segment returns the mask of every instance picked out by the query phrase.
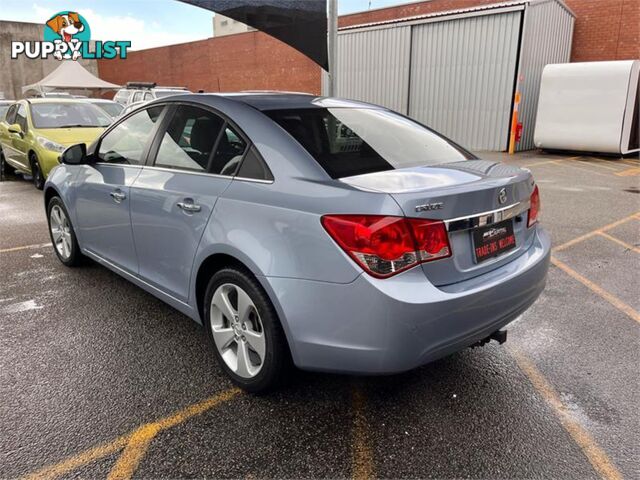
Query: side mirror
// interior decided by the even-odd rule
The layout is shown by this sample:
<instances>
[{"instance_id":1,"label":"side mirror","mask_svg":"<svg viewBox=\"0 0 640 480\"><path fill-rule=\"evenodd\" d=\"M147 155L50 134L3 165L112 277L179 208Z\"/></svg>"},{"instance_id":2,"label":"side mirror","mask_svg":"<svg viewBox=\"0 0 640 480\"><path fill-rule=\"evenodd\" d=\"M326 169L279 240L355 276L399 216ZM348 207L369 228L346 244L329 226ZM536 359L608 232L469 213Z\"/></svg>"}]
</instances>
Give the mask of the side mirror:
<instances>
[{"instance_id":1,"label":"side mirror","mask_svg":"<svg viewBox=\"0 0 640 480\"><path fill-rule=\"evenodd\" d=\"M63 164L74 165L79 165L88 163L87 158L87 149L85 143L79 143L81 144L76 144L69 147L60 155L60 159Z\"/></svg>"},{"instance_id":2,"label":"side mirror","mask_svg":"<svg viewBox=\"0 0 640 480\"><path fill-rule=\"evenodd\" d=\"M23 133L20 125L16 123L11 125L8 128L8 132L12 134L15 134L22 135L22 132Z\"/></svg>"}]
</instances>

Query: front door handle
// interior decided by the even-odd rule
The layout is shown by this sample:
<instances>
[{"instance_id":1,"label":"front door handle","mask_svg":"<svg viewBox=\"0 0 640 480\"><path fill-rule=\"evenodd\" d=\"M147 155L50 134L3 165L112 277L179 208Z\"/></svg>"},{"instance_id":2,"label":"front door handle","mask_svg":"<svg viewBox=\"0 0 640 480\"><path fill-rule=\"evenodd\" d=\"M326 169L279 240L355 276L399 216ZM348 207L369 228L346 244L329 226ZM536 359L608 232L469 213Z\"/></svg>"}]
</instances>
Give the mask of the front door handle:
<instances>
[{"instance_id":1,"label":"front door handle","mask_svg":"<svg viewBox=\"0 0 640 480\"><path fill-rule=\"evenodd\" d=\"M177 203L177 207L181 209L187 213L193 213L200 212L201 210L201 206L197 204L194 203L193 200L189 199L185 199L185 201L183 202L179 202Z\"/></svg>"},{"instance_id":2,"label":"front door handle","mask_svg":"<svg viewBox=\"0 0 640 480\"><path fill-rule=\"evenodd\" d=\"M112 192L110 192L110 196L113 198L116 203L120 203L126 198L126 194L118 189Z\"/></svg>"}]
</instances>

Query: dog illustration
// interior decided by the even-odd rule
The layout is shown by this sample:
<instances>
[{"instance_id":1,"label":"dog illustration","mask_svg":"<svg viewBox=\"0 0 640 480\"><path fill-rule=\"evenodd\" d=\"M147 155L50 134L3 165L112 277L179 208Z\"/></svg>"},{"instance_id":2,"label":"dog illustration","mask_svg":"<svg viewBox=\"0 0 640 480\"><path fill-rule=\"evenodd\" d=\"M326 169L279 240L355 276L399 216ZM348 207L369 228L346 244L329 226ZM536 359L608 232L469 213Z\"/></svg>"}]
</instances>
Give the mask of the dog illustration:
<instances>
[{"instance_id":1,"label":"dog illustration","mask_svg":"<svg viewBox=\"0 0 640 480\"><path fill-rule=\"evenodd\" d=\"M83 31L85 27L79 17L78 13L74 12L69 12L63 15L58 15L45 22L51 29L61 37L64 42L69 43L74 41L73 36ZM77 60L81 55L79 51L75 50L72 55L72 60ZM60 51L56 51L53 56L59 60L62 60L62 54Z\"/></svg>"}]
</instances>

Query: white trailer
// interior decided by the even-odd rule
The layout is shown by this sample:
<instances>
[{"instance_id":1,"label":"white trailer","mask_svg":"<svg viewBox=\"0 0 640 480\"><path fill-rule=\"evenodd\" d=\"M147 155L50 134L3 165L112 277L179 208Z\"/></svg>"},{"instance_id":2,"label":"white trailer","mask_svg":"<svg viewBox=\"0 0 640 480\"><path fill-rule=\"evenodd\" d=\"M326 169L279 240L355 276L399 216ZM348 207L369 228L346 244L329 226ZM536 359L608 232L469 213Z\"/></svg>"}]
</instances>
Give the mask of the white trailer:
<instances>
[{"instance_id":1,"label":"white trailer","mask_svg":"<svg viewBox=\"0 0 640 480\"><path fill-rule=\"evenodd\" d=\"M593 62L546 65L542 75L534 139L535 146L544 149L593 152L622 155L639 151L639 82L640 60Z\"/></svg>"}]
</instances>

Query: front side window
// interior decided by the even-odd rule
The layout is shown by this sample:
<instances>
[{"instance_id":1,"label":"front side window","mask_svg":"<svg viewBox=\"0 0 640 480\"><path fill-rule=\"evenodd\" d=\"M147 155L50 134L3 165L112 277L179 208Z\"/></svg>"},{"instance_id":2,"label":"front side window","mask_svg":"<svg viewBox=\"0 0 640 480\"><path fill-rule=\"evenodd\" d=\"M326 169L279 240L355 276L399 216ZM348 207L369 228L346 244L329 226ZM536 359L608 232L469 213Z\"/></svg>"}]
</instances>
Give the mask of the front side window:
<instances>
[{"instance_id":1,"label":"front side window","mask_svg":"<svg viewBox=\"0 0 640 480\"><path fill-rule=\"evenodd\" d=\"M151 139L154 127L164 107L162 106L156 106L138 112L121 122L102 138L98 152L99 160L105 162L132 165L140 165L144 163L144 153Z\"/></svg>"},{"instance_id":2,"label":"front side window","mask_svg":"<svg viewBox=\"0 0 640 480\"><path fill-rule=\"evenodd\" d=\"M172 168L203 172L207 171L211 156L224 121L216 115L200 108L189 106L178 106L165 132L156 157L155 166L168 168Z\"/></svg>"},{"instance_id":3,"label":"front side window","mask_svg":"<svg viewBox=\"0 0 640 480\"><path fill-rule=\"evenodd\" d=\"M11 125L15 123L15 115L17 110L18 104L14 104L9 107L9 109L6 115L5 120L8 125Z\"/></svg>"},{"instance_id":4,"label":"front side window","mask_svg":"<svg viewBox=\"0 0 640 480\"><path fill-rule=\"evenodd\" d=\"M305 109L266 111L265 113L283 128L306 149L332 178L339 178L387 170L446 163L466 160L474 157L443 137L407 118L386 110L359 108L312 108Z\"/></svg>"},{"instance_id":5,"label":"front side window","mask_svg":"<svg viewBox=\"0 0 640 480\"><path fill-rule=\"evenodd\" d=\"M17 110L14 123L16 123L21 126L22 132L27 132L27 119L26 117L27 113L26 108L24 104L20 104Z\"/></svg>"},{"instance_id":6,"label":"front side window","mask_svg":"<svg viewBox=\"0 0 640 480\"><path fill-rule=\"evenodd\" d=\"M105 127L111 124L112 118L103 110L88 102L48 102L46 103L32 103L31 108L32 121L35 128L43 129L64 128L90 128Z\"/></svg>"},{"instance_id":7,"label":"front side window","mask_svg":"<svg viewBox=\"0 0 640 480\"><path fill-rule=\"evenodd\" d=\"M143 93L139 91L137 93L136 91L134 95L133 96L132 103L134 103L142 100Z\"/></svg>"},{"instance_id":8,"label":"front side window","mask_svg":"<svg viewBox=\"0 0 640 480\"><path fill-rule=\"evenodd\" d=\"M9 105L0 105L0 121L6 120L5 119L6 115L9 109Z\"/></svg>"}]
</instances>

